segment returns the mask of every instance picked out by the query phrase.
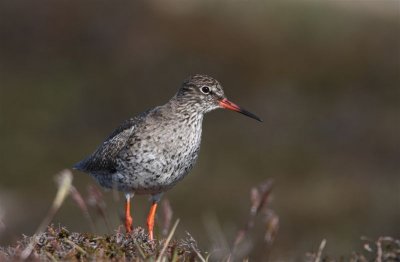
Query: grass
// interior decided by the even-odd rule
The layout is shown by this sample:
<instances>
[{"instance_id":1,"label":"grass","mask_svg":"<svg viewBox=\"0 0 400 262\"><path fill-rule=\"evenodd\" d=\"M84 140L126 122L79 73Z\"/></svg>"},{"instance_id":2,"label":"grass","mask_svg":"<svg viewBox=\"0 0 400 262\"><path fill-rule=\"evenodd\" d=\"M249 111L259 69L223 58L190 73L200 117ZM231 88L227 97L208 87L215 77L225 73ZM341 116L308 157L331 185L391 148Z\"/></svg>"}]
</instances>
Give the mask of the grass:
<instances>
[{"instance_id":1,"label":"grass","mask_svg":"<svg viewBox=\"0 0 400 262\"><path fill-rule=\"evenodd\" d=\"M324 238L321 243L319 249L315 252L311 252L306 254L305 261L316 262L324 261L325 262L347 261L356 262L366 262L370 261L381 262L396 262L400 261L400 240L389 237L381 237L376 240L369 239L365 237L360 238L363 242L363 248L362 252L353 251L351 255L346 259L342 256L336 258L326 255L322 255L327 242Z\"/></svg>"},{"instance_id":2,"label":"grass","mask_svg":"<svg viewBox=\"0 0 400 262\"><path fill-rule=\"evenodd\" d=\"M178 223L176 223L167 238L150 242L146 231L142 228L138 227L130 234L126 234L122 232L116 232L111 235L105 235L101 236L93 234L88 234L76 232L71 232L64 227L51 225L43 232L29 237L25 236L13 246L7 247L0 247L0 261L20 261L25 250L34 242L32 251L26 259L30 261L143 261L154 261L158 262L169 261L208 261L210 256L198 249L196 241L188 234L186 238L177 240L172 238ZM318 250L305 254L304 261L316 262L353 261L365 262L369 261L384 262L393 262L400 261L400 241L390 237L382 237L375 241L363 238L364 246L363 252L353 252L350 257L346 258L342 257L336 258L323 254L327 241L323 240ZM220 259L211 258L211 261L237 261L233 255Z\"/></svg>"},{"instance_id":3,"label":"grass","mask_svg":"<svg viewBox=\"0 0 400 262\"><path fill-rule=\"evenodd\" d=\"M31 261L57 261L61 260L74 261L102 261L106 260L115 261L185 261L204 260L194 240L188 235L186 239L176 240L172 240L174 229L172 230L169 238L150 242L147 234L143 228L137 228L130 234L116 232L115 234L102 236L68 231L65 227L50 225L45 232L29 237L24 236L14 247L0 248L0 261L10 261L21 260L25 249L33 242L33 248L27 259Z\"/></svg>"}]
</instances>

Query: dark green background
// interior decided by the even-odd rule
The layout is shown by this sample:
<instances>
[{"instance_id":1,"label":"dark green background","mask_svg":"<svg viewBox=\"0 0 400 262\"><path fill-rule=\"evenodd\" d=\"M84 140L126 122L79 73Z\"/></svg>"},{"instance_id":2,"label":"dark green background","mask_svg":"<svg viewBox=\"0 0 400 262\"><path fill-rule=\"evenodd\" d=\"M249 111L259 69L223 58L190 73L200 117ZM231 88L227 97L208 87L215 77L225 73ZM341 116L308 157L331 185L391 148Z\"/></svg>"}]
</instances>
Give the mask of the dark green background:
<instances>
[{"instance_id":1,"label":"dark green background","mask_svg":"<svg viewBox=\"0 0 400 262\"><path fill-rule=\"evenodd\" d=\"M326 252L333 255L346 254L362 248L359 239L363 235L375 238L383 235L400 236L400 87L400 25L398 1L271 1L203 1L193 2L170 0L136 4L130 1L0 1L0 213L7 228L0 233L1 244L13 243L21 234L32 234L47 210L55 193L54 174L90 153L123 120L169 99L188 75L196 73L210 74L222 83L229 98L265 119L262 124L234 113L220 111L212 113L205 118L202 149L198 163L190 175L166 195L171 201L175 218L181 218L178 235L182 237L187 230L208 250L212 242L206 228L215 221L229 242L247 217L250 188L268 178L275 179L273 208L280 217L280 230L273 248L273 258L301 258L305 252L316 249L323 238L328 240ZM74 231L89 231L89 225L73 202L69 199L54 220ZM146 197L135 197L133 211L136 225L144 225L148 206ZM120 224L118 214L122 209L122 202L114 203L111 193L104 193L108 203L107 215L115 229ZM85 196L87 185L94 182L89 176L78 173L73 182ZM263 226L260 220L252 237L258 251L263 249L262 236ZM98 221L99 233L107 232L102 221Z\"/></svg>"}]
</instances>

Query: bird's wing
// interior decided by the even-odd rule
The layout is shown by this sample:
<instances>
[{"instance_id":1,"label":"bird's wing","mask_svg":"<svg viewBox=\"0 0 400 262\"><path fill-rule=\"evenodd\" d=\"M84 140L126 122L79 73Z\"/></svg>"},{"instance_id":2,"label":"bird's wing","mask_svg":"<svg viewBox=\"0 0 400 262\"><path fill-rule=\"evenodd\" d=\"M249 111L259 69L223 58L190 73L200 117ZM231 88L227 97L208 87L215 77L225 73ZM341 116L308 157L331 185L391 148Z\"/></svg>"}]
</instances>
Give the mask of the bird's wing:
<instances>
[{"instance_id":1,"label":"bird's wing","mask_svg":"<svg viewBox=\"0 0 400 262\"><path fill-rule=\"evenodd\" d=\"M100 146L92 155L74 165L74 169L89 173L102 174L108 174L116 172L116 158L118 154L124 147L129 139L130 136L134 133L137 126L143 117L147 112L146 112L141 115L137 117L127 120L116 129Z\"/></svg>"}]
</instances>

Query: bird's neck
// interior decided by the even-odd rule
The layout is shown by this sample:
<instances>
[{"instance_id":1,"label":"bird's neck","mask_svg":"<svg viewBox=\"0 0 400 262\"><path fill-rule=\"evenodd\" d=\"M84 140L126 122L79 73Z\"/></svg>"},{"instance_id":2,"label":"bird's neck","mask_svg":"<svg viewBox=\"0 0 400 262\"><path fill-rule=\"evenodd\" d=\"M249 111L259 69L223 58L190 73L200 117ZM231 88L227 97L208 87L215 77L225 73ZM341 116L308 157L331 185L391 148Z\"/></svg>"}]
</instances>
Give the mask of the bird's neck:
<instances>
[{"instance_id":1,"label":"bird's neck","mask_svg":"<svg viewBox=\"0 0 400 262\"><path fill-rule=\"evenodd\" d=\"M205 113L201 105L198 100L192 99L194 100L189 100L187 99L183 100L179 97L175 96L165 105L171 111L171 115L175 115L173 116L179 121L187 122L192 123L201 124Z\"/></svg>"}]
</instances>

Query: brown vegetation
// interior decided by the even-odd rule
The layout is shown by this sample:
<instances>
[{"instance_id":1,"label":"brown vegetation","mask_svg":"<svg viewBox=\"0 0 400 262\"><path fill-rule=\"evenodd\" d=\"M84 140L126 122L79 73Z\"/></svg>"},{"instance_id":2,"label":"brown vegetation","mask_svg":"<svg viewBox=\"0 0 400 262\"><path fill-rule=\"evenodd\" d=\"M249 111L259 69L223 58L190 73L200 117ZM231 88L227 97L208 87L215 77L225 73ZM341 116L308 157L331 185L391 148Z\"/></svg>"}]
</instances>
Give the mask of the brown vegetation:
<instances>
[{"instance_id":1,"label":"brown vegetation","mask_svg":"<svg viewBox=\"0 0 400 262\"><path fill-rule=\"evenodd\" d=\"M88 206L92 207L109 225L104 215L105 207L101 193L91 186L89 197L85 200L73 185L73 174L68 170L64 170L56 176L58 191L47 215L33 236L23 236L15 245L7 247L0 247L0 261L28 260L39 261L56 261L60 260L75 261L187 261L227 261L248 260L254 246L260 244L265 246L264 256L256 260L269 260L269 254L278 231L279 223L279 217L270 207L273 180L268 180L251 189L250 200L250 213L244 227L240 229L230 247L221 251L216 248L207 252L203 252L199 250L196 240L188 233L184 239L173 239L179 220L177 220L169 232L173 212L167 200L164 202L161 214L163 218L163 237L158 240L150 241L147 232L139 226L130 234L126 234L121 227L110 235L100 235L89 233L70 232L66 227L53 225L47 226L62 205L66 197L70 196L81 210L84 216L94 228L94 223L89 213ZM400 241L390 237L381 237L375 241L363 237L364 247L363 252L353 252L347 260L354 261L400 261ZM305 255L304 261L338 261L337 259L323 254L327 242L324 238L316 252L310 252ZM264 243L252 243L249 232L253 229L258 217L260 217L265 229L264 236ZM344 261L341 256L339 261Z\"/></svg>"}]
</instances>

